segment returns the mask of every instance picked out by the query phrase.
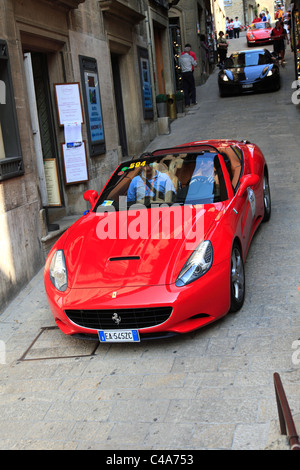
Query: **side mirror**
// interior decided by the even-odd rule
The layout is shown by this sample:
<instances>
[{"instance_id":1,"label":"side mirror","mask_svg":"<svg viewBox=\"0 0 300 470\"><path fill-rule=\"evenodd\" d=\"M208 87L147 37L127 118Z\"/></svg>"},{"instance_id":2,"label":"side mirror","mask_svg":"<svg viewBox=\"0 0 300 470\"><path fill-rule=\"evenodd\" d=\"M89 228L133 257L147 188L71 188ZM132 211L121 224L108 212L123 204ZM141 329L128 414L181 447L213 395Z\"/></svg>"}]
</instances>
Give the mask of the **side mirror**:
<instances>
[{"instance_id":1,"label":"side mirror","mask_svg":"<svg viewBox=\"0 0 300 470\"><path fill-rule=\"evenodd\" d=\"M255 174L248 174L250 175L246 175L241 178L241 181L238 189L237 196L241 197L244 194L248 187L253 186L255 186L259 181L259 176Z\"/></svg>"},{"instance_id":2,"label":"side mirror","mask_svg":"<svg viewBox=\"0 0 300 470\"><path fill-rule=\"evenodd\" d=\"M87 190L84 194L83 196L84 200L89 201L92 207L95 205L96 200L98 196L98 195L97 191L93 190Z\"/></svg>"}]
</instances>

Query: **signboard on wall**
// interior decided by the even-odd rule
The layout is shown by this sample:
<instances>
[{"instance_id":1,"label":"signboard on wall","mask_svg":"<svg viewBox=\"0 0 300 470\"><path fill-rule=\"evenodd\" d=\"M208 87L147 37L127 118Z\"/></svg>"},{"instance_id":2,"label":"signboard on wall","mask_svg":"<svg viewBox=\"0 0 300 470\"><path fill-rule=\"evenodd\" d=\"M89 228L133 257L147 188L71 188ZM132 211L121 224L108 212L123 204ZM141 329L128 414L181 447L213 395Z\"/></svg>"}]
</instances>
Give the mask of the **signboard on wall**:
<instances>
[{"instance_id":1,"label":"signboard on wall","mask_svg":"<svg viewBox=\"0 0 300 470\"><path fill-rule=\"evenodd\" d=\"M105 153L106 150L101 101L99 79L96 59L83 56L79 56L81 76L85 109L85 113L87 129L89 152L90 156L96 156Z\"/></svg>"},{"instance_id":2,"label":"signboard on wall","mask_svg":"<svg viewBox=\"0 0 300 470\"><path fill-rule=\"evenodd\" d=\"M65 178L66 184L74 184L88 181L88 171L86 154L85 143L84 141L79 144L69 147L66 143L62 144L63 157L65 174Z\"/></svg>"},{"instance_id":3,"label":"signboard on wall","mask_svg":"<svg viewBox=\"0 0 300 470\"><path fill-rule=\"evenodd\" d=\"M139 47L138 48L139 67L140 73L140 78L142 93L142 101L143 105L144 119L153 119L154 114L153 111L153 103L151 83L150 68L148 54L148 50L143 48Z\"/></svg>"},{"instance_id":4,"label":"signboard on wall","mask_svg":"<svg viewBox=\"0 0 300 470\"><path fill-rule=\"evenodd\" d=\"M43 160L47 191L48 203L48 207L57 206L61 206L61 201L58 176L56 158L48 158Z\"/></svg>"},{"instance_id":5,"label":"signboard on wall","mask_svg":"<svg viewBox=\"0 0 300 470\"><path fill-rule=\"evenodd\" d=\"M54 84L59 121L59 125L62 126L66 123L74 122L83 123L83 117L79 83L65 83L61 84Z\"/></svg>"}]
</instances>

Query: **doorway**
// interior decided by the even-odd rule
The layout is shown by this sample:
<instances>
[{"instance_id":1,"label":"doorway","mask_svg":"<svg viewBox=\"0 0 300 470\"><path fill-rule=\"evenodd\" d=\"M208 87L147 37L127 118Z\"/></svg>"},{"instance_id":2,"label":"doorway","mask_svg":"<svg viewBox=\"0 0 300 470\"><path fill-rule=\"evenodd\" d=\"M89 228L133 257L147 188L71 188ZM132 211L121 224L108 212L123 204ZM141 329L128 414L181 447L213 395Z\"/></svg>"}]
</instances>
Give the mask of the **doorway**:
<instances>
[{"instance_id":1,"label":"doorway","mask_svg":"<svg viewBox=\"0 0 300 470\"><path fill-rule=\"evenodd\" d=\"M60 167L58 163L58 152L53 113L51 98L47 59L47 54L36 52L26 52L24 55L24 62L26 81L31 117L31 121L39 181L42 204L45 209L48 219L48 208L57 209L63 207L62 196L63 193L61 184ZM45 164L46 162L50 162L52 168L56 170L55 175L52 174L51 182L44 169L48 167L49 163ZM54 186L53 181L54 176L57 180Z\"/></svg>"},{"instance_id":2,"label":"doorway","mask_svg":"<svg viewBox=\"0 0 300 470\"><path fill-rule=\"evenodd\" d=\"M121 81L120 66L120 55L111 53L111 58L114 92L117 117L119 137L119 144L121 148L123 158L124 157L128 156L128 151L126 130L124 110L123 102Z\"/></svg>"}]
</instances>

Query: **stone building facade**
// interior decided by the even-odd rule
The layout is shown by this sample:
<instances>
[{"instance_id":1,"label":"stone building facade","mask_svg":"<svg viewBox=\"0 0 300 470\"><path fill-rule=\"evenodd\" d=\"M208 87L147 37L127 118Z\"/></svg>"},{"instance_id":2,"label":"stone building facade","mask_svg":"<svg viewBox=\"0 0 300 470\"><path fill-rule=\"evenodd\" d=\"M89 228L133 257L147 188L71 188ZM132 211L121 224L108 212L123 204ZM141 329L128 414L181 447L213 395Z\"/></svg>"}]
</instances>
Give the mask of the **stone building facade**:
<instances>
[{"instance_id":1,"label":"stone building facade","mask_svg":"<svg viewBox=\"0 0 300 470\"><path fill-rule=\"evenodd\" d=\"M224 4L226 16L233 19L237 16L241 22L244 26L250 25L256 13L259 15L262 11L266 12L267 9L271 16L271 20L274 20L274 0L264 0L260 1L252 0L243 0L245 1L237 0L224 0Z\"/></svg>"},{"instance_id":2,"label":"stone building facade","mask_svg":"<svg viewBox=\"0 0 300 470\"><path fill-rule=\"evenodd\" d=\"M174 27L173 32L177 31L177 36L173 38L174 47L177 47L178 54L180 54L185 44L190 43L197 58L198 65L194 72L196 86L204 83L211 70L211 66L215 63L215 46L216 32L219 27L225 28L225 12L223 4L223 0L216 1L200 0L180 0L179 4L170 8L169 17L170 25ZM208 47L207 53L204 46Z\"/></svg>"},{"instance_id":3,"label":"stone building facade","mask_svg":"<svg viewBox=\"0 0 300 470\"><path fill-rule=\"evenodd\" d=\"M66 228L89 207L82 195L88 189L101 190L108 177L121 160L141 153L158 133L159 127L155 98L158 93L174 94L178 86L176 79L176 64L171 31L179 25L183 43L190 42L200 58L201 34L207 34L212 41L213 10L209 0L0 0L0 250L0 311L43 265L47 250ZM210 73L209 65L201 61L196 73L196 84L203 83L203 73ZM76 133L76 140L67 145L70 133Z\"/></svg>"},{"instance_id":4,"label":"stone building facade","mask_svg":"<svg viewBox=\"0 0 300 470\"><path fill-rule=\"evenodd\" d=\"M51 236L49 229L53 228L53 221L69 216L82 214L87 207L82 195L85 190L92 188L99 192L109 175L123 158L140 153L157 134L157 115L155 107L155 93L174 91L169 43L168 16L168 0L2 0L0 4L0 84L6 93L0 104L1 139L0 170L0 221L1 225L0 306L4 306L9 300L42 266L45 258L44 241ZM60 100L60 91L65 92L68 88L80 97L82 114L80 156L84 170L68 160L65 145L65 124L60 122L60 113L64 105ZM92 112L90 91L97 93L98 108ZM161 84L155 83L152 78L159 75L163 78ZM101 130L95 139L93 132L96 126ZM153 74L153 66L159 70L159 74ZM65 84L73 84L73 87L59 87ZM70 120L75 119L75 112L70 114ZM148 48L151 37L152 51Z\"/></svg>"}]
</instances>

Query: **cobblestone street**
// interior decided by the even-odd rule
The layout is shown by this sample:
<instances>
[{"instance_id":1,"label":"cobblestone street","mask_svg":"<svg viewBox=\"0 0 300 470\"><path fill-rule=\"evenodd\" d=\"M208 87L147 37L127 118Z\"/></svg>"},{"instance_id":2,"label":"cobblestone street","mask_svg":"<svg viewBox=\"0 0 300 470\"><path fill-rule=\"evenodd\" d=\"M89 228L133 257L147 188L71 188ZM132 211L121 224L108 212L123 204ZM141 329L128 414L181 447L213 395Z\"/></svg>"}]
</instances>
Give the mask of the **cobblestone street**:
<instances>
[{"instance_id":1,"label":"cobblestone street","mask_svg":"<svg viewBox=\"0 0 300 470\"><path fill-rule=\"evenodd\" d=\"M253 240L246 263L246 298L242 310L194 333L168 339L130 344L99 345L93 342L76 340L62 334L56 327L45 297L42 270L0 316L0 341L5 347L0 365L0 449L63 449L152 450L156 449L199 450L209 449L240 450L289 449L286 437L281 437L273 381L274 371L280 374L294 418L300 433L300 365L293 360L293 343L300 338L300 287L299 256L300 159L299 106L292 103L294 72L293 58L288 45L287 65L281 69L282 85L278 92L225 98L219 98L217 82L218 68L203 86L197 88L197 105L184 116L172 122L170 135L160 135L149 145L148 150L201 139L226 138L252 141L260 147L269 165L272 206L271 220L261 226ZM230 50L246 48L245 36L230 42Z\"/></svg>"}]
</instances>

